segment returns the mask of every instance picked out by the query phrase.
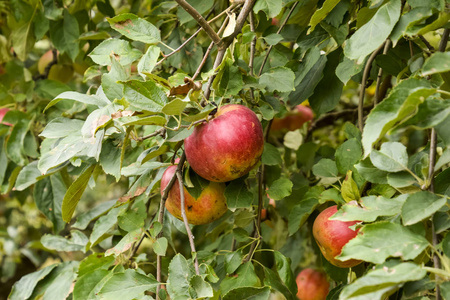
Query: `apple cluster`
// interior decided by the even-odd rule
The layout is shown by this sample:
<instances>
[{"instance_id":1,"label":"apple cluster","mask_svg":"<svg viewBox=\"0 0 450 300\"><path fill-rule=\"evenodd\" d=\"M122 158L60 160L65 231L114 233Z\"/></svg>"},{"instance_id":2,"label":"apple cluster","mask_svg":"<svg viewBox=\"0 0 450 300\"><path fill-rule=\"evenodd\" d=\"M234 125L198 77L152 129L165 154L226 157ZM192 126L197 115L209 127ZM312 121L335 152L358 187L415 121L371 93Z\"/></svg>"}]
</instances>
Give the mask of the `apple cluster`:
<instances>
[{"instance_id":1,"label":"apple cluster","mask_svg":"<svg viewBox=\"0 0 450 300\"><path fill-rule=\"evenodd\" d=\"M221 217L227 211L226 199L224 195L225 183L246 175L259 161L263 151L264 143L262 125L254 112L243 105L229 104L219 108L213 119L196 126L192 134L184 141L186 158L191 168L200 176L209 181L208 185L202 189L200 196L196 199L184 187L185 207L186 215L189 223L197 225L209 223ZM166 202L166 208L174 216L181 219L181 204L179 185L177 180L169 192ZM176 171L176 166L171 166L164 172L161 182L161 195Z\"/></svg>"}]
</instances>

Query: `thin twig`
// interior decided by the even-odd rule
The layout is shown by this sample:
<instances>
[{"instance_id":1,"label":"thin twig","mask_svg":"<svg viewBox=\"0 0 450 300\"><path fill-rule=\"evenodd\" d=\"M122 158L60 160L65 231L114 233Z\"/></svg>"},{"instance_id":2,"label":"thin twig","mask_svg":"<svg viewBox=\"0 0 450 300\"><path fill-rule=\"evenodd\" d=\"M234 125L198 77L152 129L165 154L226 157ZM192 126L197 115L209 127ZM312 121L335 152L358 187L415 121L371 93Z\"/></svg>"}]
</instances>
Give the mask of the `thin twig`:
<instances>
[{"instance_id":1,"label":"thin twig","mask_svg":"<svg viewBox=\"0 0 450 300\"><path fill-rule=\"evenodd\" d=\"M365 66L361 83L360 87L360 91L358 109L358 125L361 132L363 131L363 121L364 113L363 109L365 92L366 87L365 87L367 79L369 75L371 67L372 64L375 59L376 55L382 50L384 46L385 42L375 50L370 56Z\"/></svg>"},{"instance_id":2,"label":"thin twig","mask_svg":"<svg viewBox=\"0 0 450 300\"><path fill-rule=\"evenodd\" d=\"M299 2L295 2L291 8L288 14L281 25L277 31L277 34L281 34L280 33L286 24L291 15L295 9ZM260 68L258 75L259 76L261 76L263 69L268 59L268 57L273 47L273 45L271 45L268 49Z\"/></svg>"},{"instance_id":3,"label":"thin twig","mask_svg":"<svg viewBox=\"0 0 450 300\"><path fill-rule=\"evenodd\" d=\"M429 170L428 176L429 186L428 190L434 193L434 178L436 155L437 141L437 137L435 128L431 128L430 147ZM446 47L448 42L450 29L445 29L442 38L440 42L439 49L440 52L445 52ZM439 243L437 234L435 230L434 222L432 222L432 243L434 247ZM441 268L441 263L438 255L435 252L433 255L433 260L434 268L439 269ZM436 292L436 300L441 300L440 286L437 279L435 288ZM440 277L436 275L436 277Z\"/></svg>"},{"instance_id":4,"label":"thin twig","mask_svg":"<svg viewBox=\"0 0 450 300\"><path fill-rule=\"evenodd\" d=\"M193 38L197 36L197 34L201 32L203 29L203 27L200 27L197 31L184 42L176 49L175 49L170 53L164 56L161 60L156 63L156 66L160 65L161 63L171 56L177 53L190 42ZM223 15L234 8L236 6L230 6L230 7L219 14L212 19L206 22L208 23L208 24L218 19Z\"/></svg>"},{"instance_id":5,"label":"thin twig","mask_svg":"<svg viewBox=\"0 0 450 300\"><path fill-rule=\"evenodd\" d=\"M194 264L196 275L200 275L199 268L199 267L196 250L194 240L194 235L193 235L188 222L185 209L185 205L184 188L183 179L181 173L181 171L177 170L176 175L178 180L180 192L180 203L181 213L185 227L187 232L191 250L193 256Z\"/></svg>"},{"instance_id":6,"label":"thin twig","mask_svg":"<svg viewBox=\"0 0 450 300\"><path fill-rule=\"evenodd\" d=\"M245 0L244 4L237 18L236 19L236 23L234 30L232 34L224 38L224 48L228 48L229 46L232 42L235 37L240 33L245 22L249 14L252 10L255 2L257 0Z\"/></svg>"},{"instance_id":7,"label":"thin twig","mask_svg":"<svg viewBox=\"0 0 450 300\"><path fill-rule=\"evenodd\" d=\"M175 0L184 10L190 14L205 31L214 43L219 46L219 48L223 45L223 41L220 37L209 24L198 11L187 2L184 0Z\"/></svg>"},{"instance_id":8,"label":"thin twig","mask_svg":"<svg viewBox=\"0 0 450 300\"><path fill-rule=\"evenodd\" d=\"M250 47L250 53L249 64L250 76L253 76L254 74L254 60L256 44L256 33L255 35L251 42ZM250 12L249 17L250 25L250 29L254 34L255 30L254 19L253 12Z\"/></svg>"},{"instance_id":9,"label":"thin twig","mask_svg":"<svg viewBox=\"0 0 450 300\"><path fill-rule=\"evenodd\" d=\"M423 35L419 35L419 37L421 40L427 47L431 52L434 52L435 50L433 46L427 41Z\"/></svg>"},{"instance_id":10,"label":"thin twig","mask_svg":"<svg viewBox=\"0 0 450 300\"><path fill-rule=\"evenodd\" d=\"M169 192L173 186L176 180L176 173L175 173L165 188L163 192L163 197L162 195L159 209L158 222L162 225L163 225L164 219L165 203L168 197L169 193ZM162 283L161 282L161 256L157 254L157 279L158 283ZM181 171L183 166L186 159L185 153L183 150L183 152L178 163L177 169L176 172ZM157 287L156 294L157 300L159 300L159 293L161 286L162 285L158 284ZM158 235L156 239L160 238L162 235L162 230Z\"/></svg>"},{"instance_id":11,"label":"thin twig","mask_svg":"<svg viewBox=\"0 0 450 300\"><path fill-rule=\"evenodd\" d=\"M374 98L374 106L375 106L381 101L380 94L380 89L382 81L383 71L382 67L381 69L380 67L377 77L376 88ZM387 53L391 45L391 41L388 39L387 38L383 51L384 56Z\"/></svg>"},{"instance_id":12,"label":"thin twig","mask_svg":"<svg viewBox=\"0 0 450 300\"><path fill-rule=\"evenodd\" d=\"M161 128L152 133L148 135L141 137L137 138L137 141L142 141L158 135L160 135L164 136L166 132L166 129L165 128Z\"/></svg>"}]
</instances>

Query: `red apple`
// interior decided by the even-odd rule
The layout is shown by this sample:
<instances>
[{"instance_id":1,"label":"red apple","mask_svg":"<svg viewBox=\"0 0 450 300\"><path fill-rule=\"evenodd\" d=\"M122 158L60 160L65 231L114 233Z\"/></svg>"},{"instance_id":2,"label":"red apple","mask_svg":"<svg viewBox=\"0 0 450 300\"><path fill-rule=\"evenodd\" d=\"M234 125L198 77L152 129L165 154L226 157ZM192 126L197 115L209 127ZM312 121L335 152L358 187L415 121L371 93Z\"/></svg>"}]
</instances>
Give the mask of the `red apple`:
<instances>
[{"instance_id":1,"label":"red apple","mask_svg":"<svg viewBox=\"0 0 450 300\"><path fill-rule=\"evenodd\" d=\"M296 279L298 289L297 298L301 300L325 300L329 292L330 285L324 272L318 271L310 268L306 268L299 273Z\"/></svg>"},{"instance_id":2,"label":"red apple","mask_svg":"<svg viewBox=\"0 0 450 300\"><path fill-rule=\"evenodd\" d=\"M208 186L202 190L201 194L197 199L192 196L184 186L183 190L185 199L185 209L188 223L196 225L205 224L215 221L223 215L227 210L226 199L224 195L225 188L225 184L223 183L210 182ZM176 180L168 195L165 205L166 209L174 216L182 221L180 190L178 180ZM166 171L163 174L161 181L161 195L175 173L178 166L174 165L168 167Z\"/></svg>"},{"instance_id":3,"label":"red apple","mask_svg":"<svg viewBox=\"0 0 450 300\"><path fill-rule=\"evenodd\" d=\"M261 211L261 218L264 222L267 218L267 214L268 210L265 208L264 207ZM267 205L270 205L274 207L276 207L276 203L275 200L269 197L269 204Z\"/></svg>"},{"instance_id":4,"label":"red apple","mask_svg":"<svg viewBox=\"0 0 450 300\"><path fill-rule=\"evenodd\" d=\"M5 115L10 109L8 108L0 108L0 124L8 125L9 126L14 126L11 124L6 122L2 122L3 119Z\"/></svg>"},{"instance_id":5,"label":"red apple","mask_svg":"<svg viewBox=\"0 0 450 300\"><path fill-rule=\"evenodd\" d=\"M184 142L187 161L195 172L202 177L208 180L218 182L227 182L245 175L258 163L262 154L264 145L263 132L261 124L254 112L248 108L242 105L231 104L220 107L214 118L208 122L204 122L196 127L191 135Z\"/></svg>"},{"instance_id":6,"label":"red apple","mask_svg":"<svg viewBox=\"0 0 450 300\"><path fill-rule=\"evenodd\" d=\"M297 105L294 109L287 114L284 118L274 118L271 127L271 131L280 131L282 130L293 131L302 127L304 123L311 121L314 117L313 112L310 107L303 105Z\"/></svg>"},{"instance_id":7,"label":"red apple","mask_svg":"<svg viewBox=\"0 0 450 300\"><path fill-rule=\"evenodd\" d=\"M357 235L359 229L355 230L350 229L349 227L359 222L357 221L350 221L346 222L337 220L330 220L328 219L337 212L337 206L331 206L320 213L315 220L313 226L313 235L324 257L332 264L338 267L345 268L352 267L358 265L362 261L353 259L345 261L337 260L335 257L341 254L343 246Z\"/></svg>"},{"instance_id":8,"label":"red apple","mask_svg":"<svg viewBox=\"0 0 450 300\"><path fill-rule=\"evenodd\" d=\"M278 26L279 26L280 21L279 20L278 18L272 18L271 23L271 25Z\"/></svg>"}]
</instances>

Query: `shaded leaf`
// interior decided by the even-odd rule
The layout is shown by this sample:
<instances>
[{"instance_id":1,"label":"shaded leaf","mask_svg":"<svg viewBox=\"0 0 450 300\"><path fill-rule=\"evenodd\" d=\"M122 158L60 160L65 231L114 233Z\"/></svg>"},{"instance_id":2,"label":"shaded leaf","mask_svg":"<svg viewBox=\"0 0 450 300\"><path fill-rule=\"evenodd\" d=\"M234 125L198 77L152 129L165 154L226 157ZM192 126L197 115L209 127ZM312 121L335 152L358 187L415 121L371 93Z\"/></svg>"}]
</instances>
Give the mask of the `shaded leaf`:
<instances>
[{"instance_id":1,"label":"shaded leaf","mask_svg":"<svg viewBox=\"0 0 450 300\"><path fill-rule=\"evenodd\" d=\"M433 215L437 211L447 203L447 198L441 198L433 193L426 191L422 191L413 194L408 197L403 205L401 213L403 222L405 226L414 224Z\"/></svg>"}]
</instances>

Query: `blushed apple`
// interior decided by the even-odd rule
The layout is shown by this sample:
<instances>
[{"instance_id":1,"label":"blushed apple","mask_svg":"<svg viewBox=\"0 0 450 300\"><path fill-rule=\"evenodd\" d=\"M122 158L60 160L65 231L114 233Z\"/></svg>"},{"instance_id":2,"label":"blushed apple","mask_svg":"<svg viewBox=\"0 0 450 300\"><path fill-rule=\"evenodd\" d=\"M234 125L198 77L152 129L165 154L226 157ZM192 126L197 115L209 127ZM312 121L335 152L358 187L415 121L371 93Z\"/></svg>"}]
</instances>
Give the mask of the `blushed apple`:
<instances>
[{"instance_id":1,"label":"blushed apple","mask_svg":"<svg viewBox=\"0 0 450 300\"><path fill-rule=\"evenodd\" d=\"M301 300L325 300L329 292L330 285L328 281L325 273L320 271L309 268L306 268L300 272L296 278L297 287L298 289L297 298Z\"/></svg>"},{"instance_id":2,"label":"blushed apple","mask_svg":"<svg viewBox=\"0 0 450 300\"><path fill-rule=\"evenodd\" d=\"M12 124L5 122L3 122L3 119L6 114L10 109L8 108L0 108L0 124L8 125L9 126L13 126Z\"/></svg>"},{"instance_id":3,"label":"blushed apple","mask_svg":"<svg viewBox=\"0 0 450 300\"><path fill-rule=\"evenodd\" d=\"M210 182L208 186L203 189L200 195L197 199L192 196L184 186L183 189L185 200L185 210L188 221L188 223L196 225L205 224L215 221L223 215L227 210L226 199L224 195L225 188L225 184L223 183ZM182 221L181 208L181 203L180 190L178 180L176 180L168 195L165 205L166 209L174 216ZM175 173L178 166L174 165L168 167L166 171L163 174L161 181L161 195Z\"/></svg>"},{"instance_id":4,"label":"blushed apple","mask_svg":"<svg viewBox=\"0 0 450 300\"><path fill-rule=\"evenodd\" d=\"M271 131L280 131L282 130L293 131L302 127L304 123L308 122L314 119L314 114L310 107L299 104L283 118L274 118L271 127Z\"/></svg>"},{"instance_id":5,"label":"blushed apple","mask_svg":"<svg viewBox=\"0 0 450 300\"><path fill-rule=\"evenodd\" d=\"M196 127L191 135L184 142L187 161L195 172L202 177L208 180L216 182L226 182L246 175L259 161L263 151L264 143L262 126L255 113L244 105L231 104L220 107L212 120L208 122L204 122Z\"/></svg>"},{"instance_id":6,"label":"blushed apple","mask_svg":"<svg viewBox=\"0 0 450 300\"><path fill-rule=\"evenodd\" d=\"M328 219L337 212L337 206L331 206L320 213L315 220L313 226L313 235L324 257L332 264L338 267L345 268L352 267L358 265L362 261L353 259L345 261L336 260L338 259L334 258L340 254L345 244L356 236L359 230L353 230L348 227L354 225L359 221L348 221L330 220Z\"/></svg>"}]
</instances>

